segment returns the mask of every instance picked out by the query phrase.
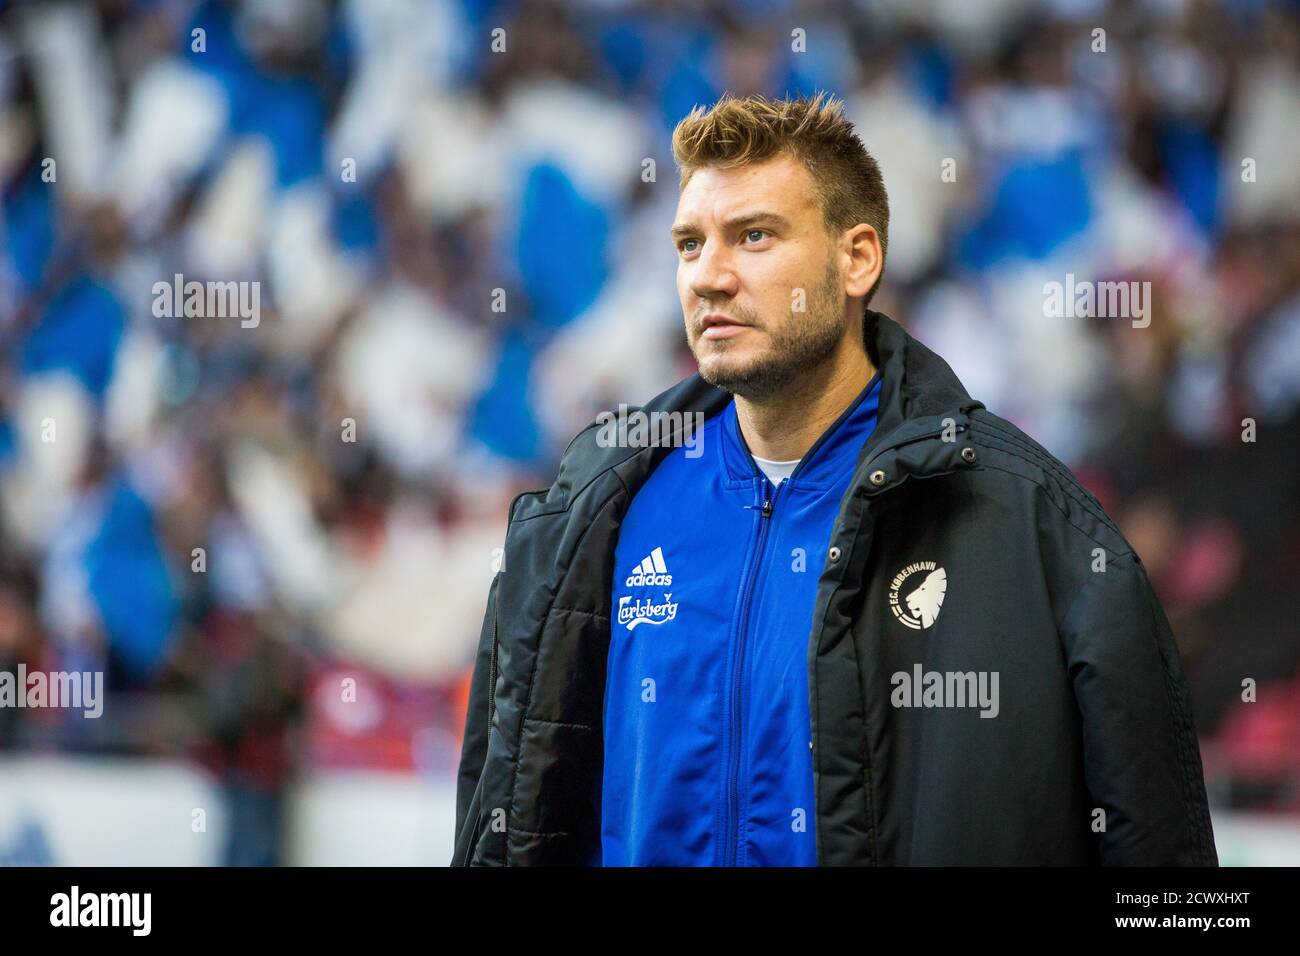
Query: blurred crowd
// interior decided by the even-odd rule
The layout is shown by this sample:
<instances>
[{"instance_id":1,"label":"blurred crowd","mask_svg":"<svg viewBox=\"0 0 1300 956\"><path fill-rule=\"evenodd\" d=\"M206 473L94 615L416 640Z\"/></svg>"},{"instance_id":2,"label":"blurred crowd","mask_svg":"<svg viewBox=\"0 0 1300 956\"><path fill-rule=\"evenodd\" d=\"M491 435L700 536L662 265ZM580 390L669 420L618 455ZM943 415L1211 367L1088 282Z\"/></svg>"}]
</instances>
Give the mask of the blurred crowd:
<instances>
[{"instance_id":1,"label":"blurred crowd","mask_svg":"<svg viewBox=\"0 0 1300 956\"><path fill-rule=\"evenodd\" d=\"M667 233L678 194L669 138L679 117L723 93L836 93L882 165L892 207L887 282L873 302L948 359L973 395L1017 423L1074 468L1120 525L1152 574L1183 650L1214 806L1300 816L1300 209L1300 4L1265 0L754 2L492 2L488 0L105 0L0 4L0 669L105 670L110 701L100 721L58 711L0 709L0 750L186 756L220 778L233 808L232 864L281 860L285 789L300 773L375 766L446 779L454 772L474 650L511 497L549 484L567 441L601 409L642 402L693 371L674 285L676 255ZM1043 289L1066 278L1150 282L1152 323L1046 314ZM259 283L261 318L157 315L154 283L184 280Z\"/></svg>"}]
</instances>

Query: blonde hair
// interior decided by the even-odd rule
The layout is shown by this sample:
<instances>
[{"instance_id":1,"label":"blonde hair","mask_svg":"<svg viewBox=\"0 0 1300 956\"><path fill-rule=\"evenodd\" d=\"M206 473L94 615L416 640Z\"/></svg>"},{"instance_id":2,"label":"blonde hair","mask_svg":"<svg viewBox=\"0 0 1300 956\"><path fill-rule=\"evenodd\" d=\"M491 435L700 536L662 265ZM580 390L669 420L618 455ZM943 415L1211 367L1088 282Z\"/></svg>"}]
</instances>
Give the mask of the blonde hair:
<instances>
[{"instance_id":1,"label":"blonde hair","mask_svg":"<svg viewBox=\"0 0 1300 956\"><path fill-rule=\"evenodd\" d=\"M805 164L817 186L827 230L834 234L864 222L874 227L880 239L883 266L888 240L889 201L878 162L870 155L843 113L843 101L820 91L813 96L775 101L757 94L738 98L727 92L711 107L697 106L677 124L672 137L673 154L680 171L680 188L684 188L696 170L707 167L729 168L765 160L786 151ZM866 297L868 303L880 284L880 279Z\"/></svg>"}]
</instances>

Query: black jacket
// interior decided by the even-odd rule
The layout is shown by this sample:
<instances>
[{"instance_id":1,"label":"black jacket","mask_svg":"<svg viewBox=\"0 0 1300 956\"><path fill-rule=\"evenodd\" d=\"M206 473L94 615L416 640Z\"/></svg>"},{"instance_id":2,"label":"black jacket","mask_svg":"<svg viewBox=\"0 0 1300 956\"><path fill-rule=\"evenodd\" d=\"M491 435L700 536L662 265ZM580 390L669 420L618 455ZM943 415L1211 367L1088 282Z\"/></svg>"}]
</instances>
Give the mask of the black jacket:
<instances>
[{"instance_id":1,"label":"black jacket","mask_svg":"<svg viewBox=\"0 0 1300 956\"><path fill-rule=\"evenodd\" d=\"M1065 467L1025 434L972 399L944 361L880 313L868 312L864 338L883 379L877 427L862 449L823 560L808 654L818 860L821 865L984 864L1099 864L1217 865L1199 750L1177 646L1140 560L1099 505ZM629 500L670 447L600 447L594 424L571 441L551 489L522 494L511 505L502 569L492 582L474 671L458 783L454 865L578 864L588 860L599 839L603 702L615 544ZM998 714L990 720L971 707L900 706L898 674L998 674ZM732 397L694 375L653 399L644 410L717 413ZM904 580L937 567L947 574L941 610L926 627L908 610Z\"/></svg>"}]
</instances>

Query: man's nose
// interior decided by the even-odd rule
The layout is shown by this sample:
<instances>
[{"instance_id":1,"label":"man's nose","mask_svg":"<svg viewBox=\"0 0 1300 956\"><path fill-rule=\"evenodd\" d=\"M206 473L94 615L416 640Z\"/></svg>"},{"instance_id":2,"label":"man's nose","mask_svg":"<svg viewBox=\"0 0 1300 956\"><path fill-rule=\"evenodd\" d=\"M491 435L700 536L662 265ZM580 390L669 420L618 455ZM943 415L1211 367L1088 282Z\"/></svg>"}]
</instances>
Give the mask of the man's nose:
<instances>
[{"instance_id":1,"label":"man's nose","mask_svg":"<svg viewBox=\"0 0 1300 956\"><path fill-rule=\"evenodd\" d=\"M738 291L739 280L734 269L734 264L728 250L716 242L708 242L696 260L690 277L689 286L694 296L705 300L722 296L733 297Z\"/></svg>"}]
</instances>

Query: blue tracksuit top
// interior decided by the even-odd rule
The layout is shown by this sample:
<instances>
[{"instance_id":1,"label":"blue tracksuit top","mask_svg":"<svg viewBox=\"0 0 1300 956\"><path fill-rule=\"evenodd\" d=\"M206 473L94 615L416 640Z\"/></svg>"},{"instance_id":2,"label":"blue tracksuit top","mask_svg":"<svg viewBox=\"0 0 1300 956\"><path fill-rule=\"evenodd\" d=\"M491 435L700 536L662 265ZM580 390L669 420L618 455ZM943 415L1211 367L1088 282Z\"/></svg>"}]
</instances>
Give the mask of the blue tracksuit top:
<instances>
[{"instance_id":1,"label":"blue tracksuit top","mask_svg":"<svg viewBox=\"0 0 1300 956\"><path fill-rule=\"evenodd\" d=\"M635 494L620 529L616 552L604 717L601 844L594 862L600 865L732 865L787 866L816 864L808 669L811 618L830 535L861 448L875 426L880 388L879 373L817 441L789 477L775 488L755 465L740 433L734 401L705 422L699 448L670 451Z\"/></svg>"}]
</instances>

